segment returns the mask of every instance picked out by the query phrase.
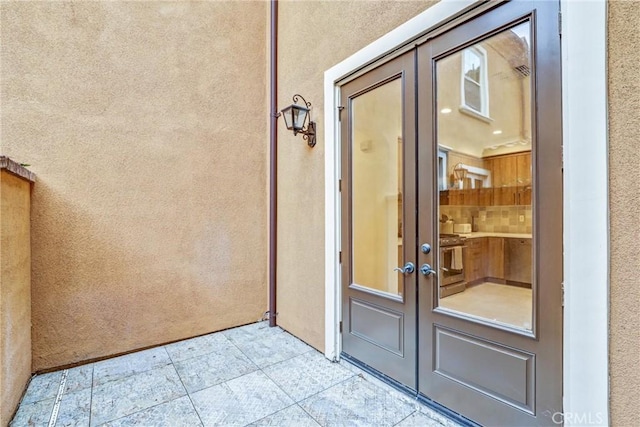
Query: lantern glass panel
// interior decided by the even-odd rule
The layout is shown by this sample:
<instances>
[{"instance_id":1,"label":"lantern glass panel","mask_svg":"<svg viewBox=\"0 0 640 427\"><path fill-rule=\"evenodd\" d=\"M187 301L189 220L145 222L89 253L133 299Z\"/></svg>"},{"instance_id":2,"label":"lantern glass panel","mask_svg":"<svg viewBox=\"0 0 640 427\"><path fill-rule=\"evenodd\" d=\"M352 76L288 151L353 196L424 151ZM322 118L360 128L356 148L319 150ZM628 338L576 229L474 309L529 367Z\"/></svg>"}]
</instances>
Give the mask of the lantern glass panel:
<instances>
[{"instance_id":1,"label":"lantern glass panel","mask_svg":"<svg viewBox=\"0 0 640 427\"><path fill-rule=\"evenodd\" d=\"M309 110L305 108L298 106L294 106L293 109L293 125L295 130L301 130L303 129L306 117Z\"/></svg>"},{"instance_id":2,"label":"lantern glass panel","mask_svg":"<svg viewBox=\"0 0 640 427\"><path fill-rule=\"evenodd\" d=\"M287 129L291 130L293 128L292 125L294 121L292 115L293 117L293 105L291 105L281 110L281 112L283 117L286 125Z\"/></svg>"}]
</instances>

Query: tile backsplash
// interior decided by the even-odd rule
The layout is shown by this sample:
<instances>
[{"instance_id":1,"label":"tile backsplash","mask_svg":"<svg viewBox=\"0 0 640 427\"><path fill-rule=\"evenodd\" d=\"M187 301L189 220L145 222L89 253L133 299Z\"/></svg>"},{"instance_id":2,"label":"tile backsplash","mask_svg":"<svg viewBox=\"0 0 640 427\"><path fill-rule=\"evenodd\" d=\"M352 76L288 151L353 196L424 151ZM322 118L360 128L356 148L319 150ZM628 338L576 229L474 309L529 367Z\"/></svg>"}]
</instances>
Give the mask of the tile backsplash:
<instances>
[{"instance_id":1,"label":"tile backsplash","mask_svg":"<svg viewBox=\"0 0 640 427\"><path fill-rule=\"evenodd\" d=\"M440 215L445 214L457 224L464 223L472 223L472 217L475 217L474 221L479 232L525 233L532 233L532 210L530 205L526 206L489 206L485 207L471 206L440 206Z\"/></svg>"}]
</instances>

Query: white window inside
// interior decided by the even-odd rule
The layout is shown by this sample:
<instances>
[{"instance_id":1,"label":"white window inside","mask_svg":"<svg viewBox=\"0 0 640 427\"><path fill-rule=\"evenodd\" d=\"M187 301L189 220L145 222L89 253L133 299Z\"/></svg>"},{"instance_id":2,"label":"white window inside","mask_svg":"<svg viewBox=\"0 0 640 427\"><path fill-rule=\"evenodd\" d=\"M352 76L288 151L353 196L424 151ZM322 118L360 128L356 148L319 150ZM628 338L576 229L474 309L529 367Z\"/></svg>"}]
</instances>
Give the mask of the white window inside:
<instances>
[{"instance_id":1,"label":"white window inside","mask_svg":"<svg viewBox=\"0 0 640 427\"><path fill-rule=\"evenodd\" d=\"M487 58L485 50L479 46L474 46L464 50L462 57L462 88L461 92L462 102L462 108L467 109L486 117L489 117L488 104Z\"/></svg>"},{"instance_id":2,"label":"white window inside","mask_svg":"<svg viewBox=\"0 0 640 427\"><path fill-rule=\"evenodd\" d=\"M440 191L448 190L448 177L447 170L448 150L441 147L439 147L438 152L438 186Z\"/></svg>"}]
</instances>

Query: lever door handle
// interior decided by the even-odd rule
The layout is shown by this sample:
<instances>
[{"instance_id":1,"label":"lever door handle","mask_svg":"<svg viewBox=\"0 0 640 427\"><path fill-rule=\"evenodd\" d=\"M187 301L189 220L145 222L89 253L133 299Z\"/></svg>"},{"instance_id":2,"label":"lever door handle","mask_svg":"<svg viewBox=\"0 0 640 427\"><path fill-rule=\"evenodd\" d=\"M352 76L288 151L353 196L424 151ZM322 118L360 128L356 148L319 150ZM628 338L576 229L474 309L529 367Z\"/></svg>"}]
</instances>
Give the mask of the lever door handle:
<instances>
[{"instance_id":1,"label":"lever door handle","mask_svg":"<svg viewBox=\"0 0 640 427\"><path fill-rule=\"evenodd\" d=\"M410 274L414 272L415 270L415 265L411 262L407 262L404 267L398 267L394 268L394 271L397 271L403 274Z\"/></svg>"},{"instance_id":2,"label":"lever door handle","mask_svg":"<svg viewBox=\"0 0 640 427\"><path fill-rule=\"evenodd\" d=\"M428 276L433 274L434 276L436 273L436 271L432 269L430 265L425 263L420 267L420 271L423 275Z\"/></svg>"}]
</instances>

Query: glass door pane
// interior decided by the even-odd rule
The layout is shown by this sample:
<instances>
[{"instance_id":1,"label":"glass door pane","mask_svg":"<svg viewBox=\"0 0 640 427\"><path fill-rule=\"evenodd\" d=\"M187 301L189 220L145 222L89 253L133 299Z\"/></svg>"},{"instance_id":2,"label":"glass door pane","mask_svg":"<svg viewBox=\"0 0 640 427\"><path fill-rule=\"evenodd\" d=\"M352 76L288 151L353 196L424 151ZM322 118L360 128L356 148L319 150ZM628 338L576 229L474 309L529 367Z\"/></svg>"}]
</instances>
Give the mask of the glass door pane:
<instances>
[{"instance_id":1,"label":"glass door pane","mask_svg":"<svg viewBox=\"0 0 640 427\"><path fill-rule=\"evenodd\" d=\"M437 141L440 152L446 152L445 186L440 186L438 231L439 235L438 308L460 315L493 324L532 331L533 285L532 217L533 189L532 162L531 95L532 79L530 22L525 22L435 61L436 87Z\"/></svg>"},{"instance_id":2,"label":"glass door pane","mask_svg":"<svg viewBox=\"0 0 640 427\"><path fill-rule=\"evenodd\" d=\"M380 292L389 293L397 296L403 294L403 278L395 268L402 265L403 209L403 163L402 118L403 111L402 80L398 78L358 96L352 100L351 156L352 160L351 193L352 215L351 219L352 245L353 284Z\"/></svg>"}]
</instances>

